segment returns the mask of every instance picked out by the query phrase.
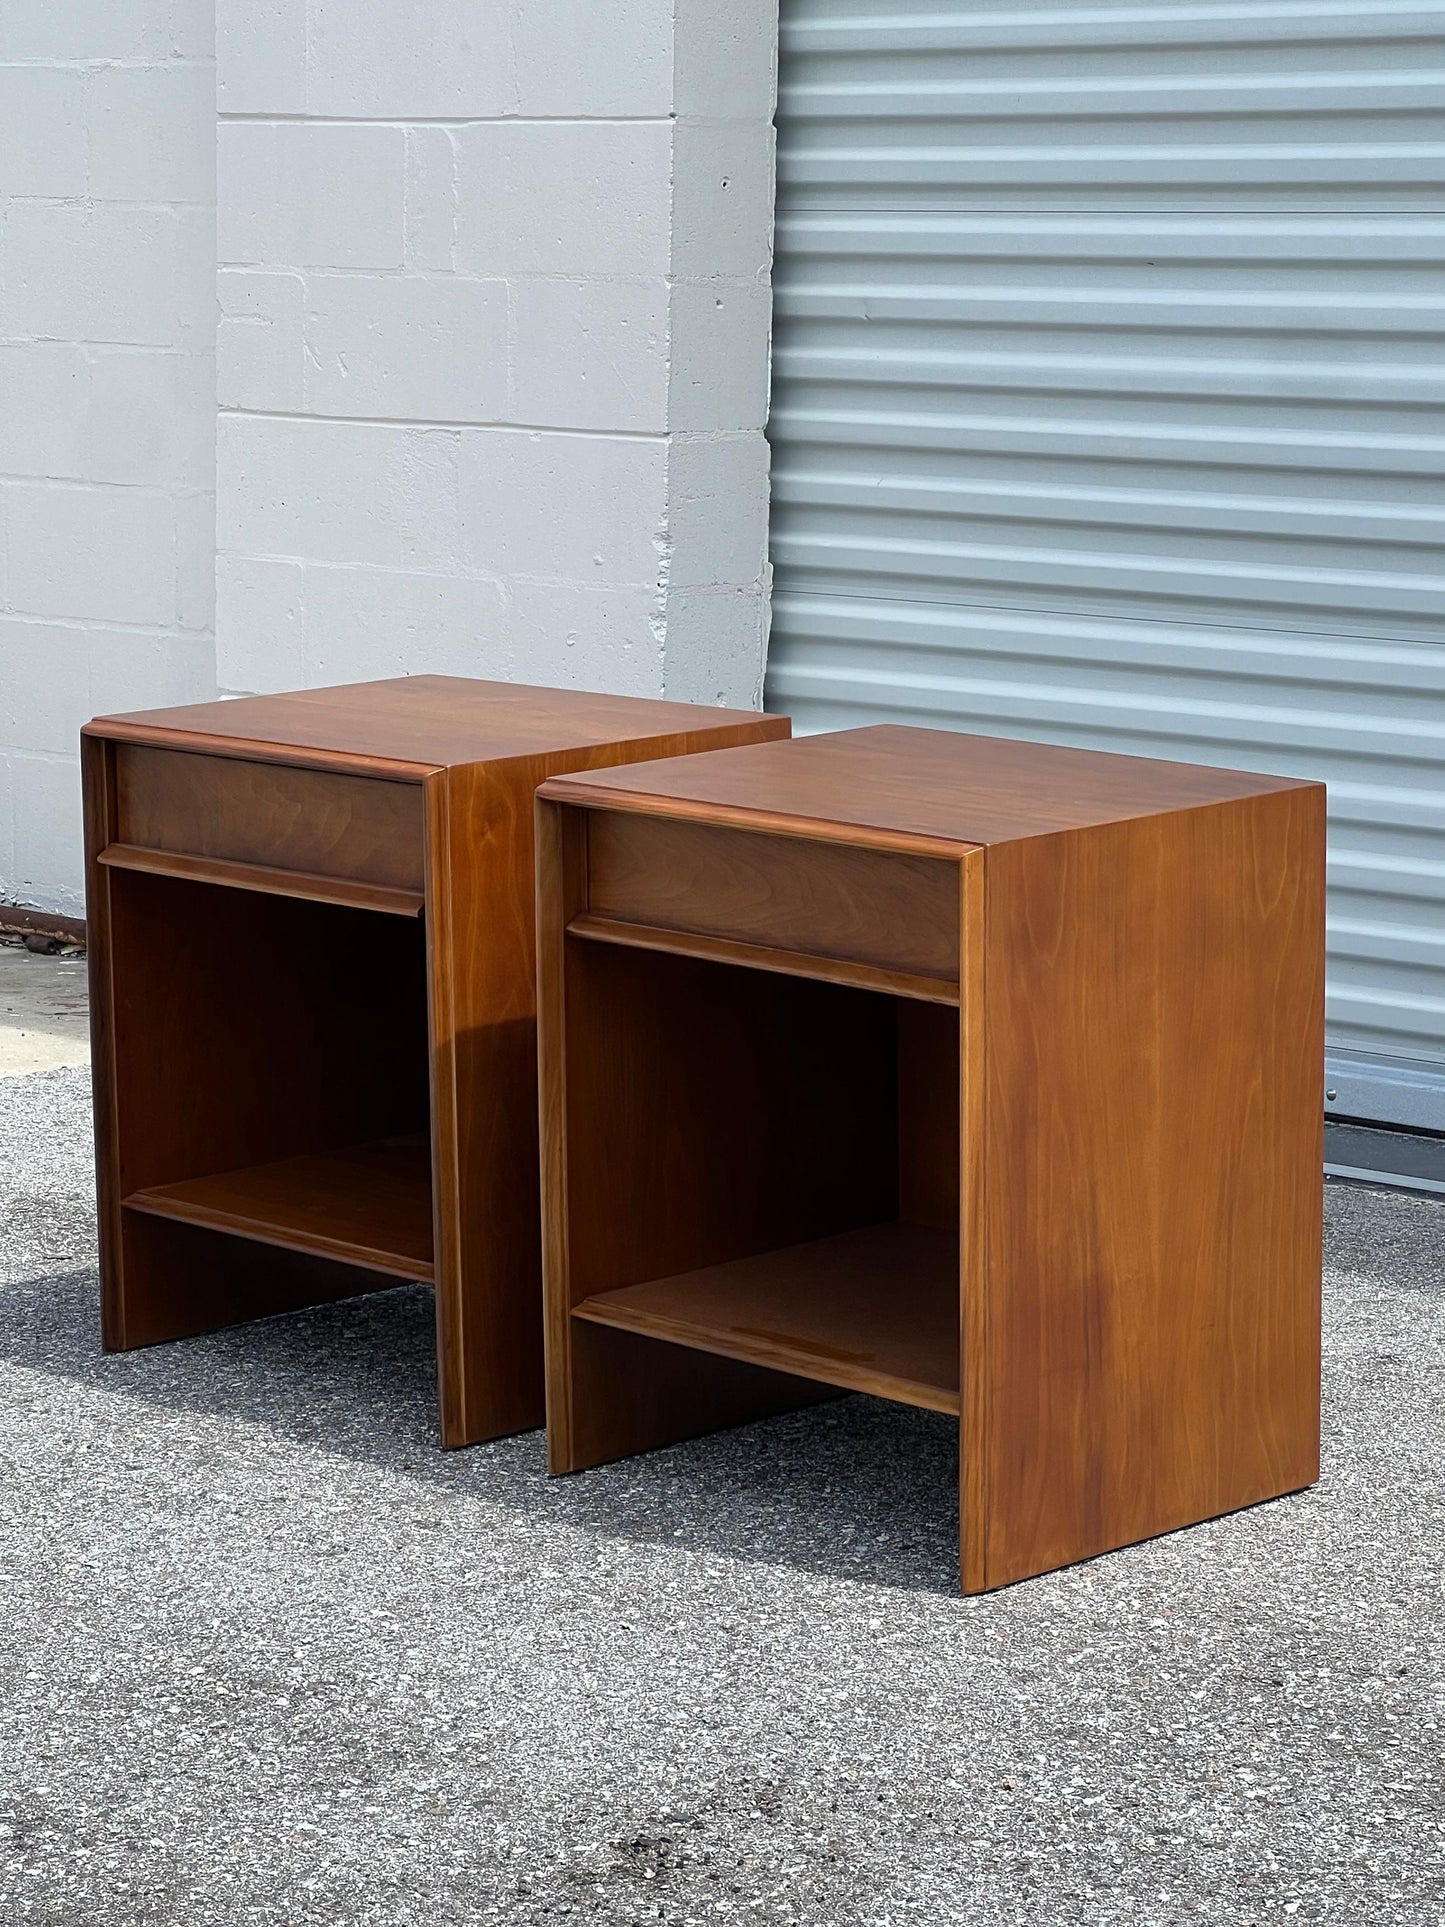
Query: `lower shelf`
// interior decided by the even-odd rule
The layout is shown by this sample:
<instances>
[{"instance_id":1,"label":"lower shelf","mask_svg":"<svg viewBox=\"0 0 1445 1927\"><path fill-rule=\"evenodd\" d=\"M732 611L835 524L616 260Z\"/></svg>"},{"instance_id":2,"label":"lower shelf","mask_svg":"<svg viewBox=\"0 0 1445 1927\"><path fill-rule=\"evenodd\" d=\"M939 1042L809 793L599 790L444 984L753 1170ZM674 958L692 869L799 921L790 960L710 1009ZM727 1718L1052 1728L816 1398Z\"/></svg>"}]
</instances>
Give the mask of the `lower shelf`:
<instances>
[{"instance_id":1,"label":"lower shelf","mask_svg":"<svg viewBox=\"0 0 1445 1927\"><path fill-rule=\"evenodd\" d=\"M574 1317L953 1415L959 1412L960 1299L958 1242L946 1233L911 1224L891 1223L599 1294L574 1307Z\"/></svg>"},{"instance_id":2,"label":"lower shelf","mask_svg":"<svg viewBox=\"0 0 1445 1927\"><path fill-rule=\"evenodd\" d=\"M424 1135L368 1143L138 1191L125 1198L124 1207L316 1256L332 1258L409 1280L431 1282L434 1274L429 1144Z\"/></svg>"}]
</instances>

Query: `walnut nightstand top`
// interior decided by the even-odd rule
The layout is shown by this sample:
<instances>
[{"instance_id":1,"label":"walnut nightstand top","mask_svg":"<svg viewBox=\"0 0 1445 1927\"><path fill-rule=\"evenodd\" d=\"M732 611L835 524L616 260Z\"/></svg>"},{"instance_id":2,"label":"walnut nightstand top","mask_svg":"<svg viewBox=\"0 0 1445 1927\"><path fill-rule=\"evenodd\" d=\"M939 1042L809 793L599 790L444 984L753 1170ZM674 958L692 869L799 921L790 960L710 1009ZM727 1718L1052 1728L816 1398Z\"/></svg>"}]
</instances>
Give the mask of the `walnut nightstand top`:
<instances>
[{"instance_id":1,"label":"walnut nightstand top","mask_svg":"<svg viewBox=\"0 0 1445 1927\"><path fill-rule=\"evenodd\" d=\"M552 779L541 790L551 800L718 821L749 821L757 828L812 827L835 834L985 846L1317 785L1264 775L921 728L887 725L693 755Z\"/></svg>"},{"instance_id":2,"label":"walnut nightstand top","mask_svg":"<svg viewBox=\"0 0 1445 1927\"><path fill-rule=\"evenodd\" d=\"M346 766L375 773L417 778L435 769L575 752L596 746L657 740L662 754L668 739L735 725L755 735L763 719L753 712L435 675L421 675L97 718L86 734L179 748L255 757L270 752L275 760ZM775 731L785 735L788 723L780 717Z\"/></svg>"}]
</instances>

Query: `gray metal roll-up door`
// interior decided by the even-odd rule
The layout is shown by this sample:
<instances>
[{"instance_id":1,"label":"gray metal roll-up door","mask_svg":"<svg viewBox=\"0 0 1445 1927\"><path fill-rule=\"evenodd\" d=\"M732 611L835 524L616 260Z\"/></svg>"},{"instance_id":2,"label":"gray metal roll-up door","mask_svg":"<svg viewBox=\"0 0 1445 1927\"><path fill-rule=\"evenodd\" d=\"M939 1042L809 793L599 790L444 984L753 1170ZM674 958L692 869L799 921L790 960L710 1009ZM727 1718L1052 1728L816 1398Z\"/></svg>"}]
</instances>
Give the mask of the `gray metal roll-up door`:
<instances>
[{"instance_id":1,"label":"gray metal roll-up door","mask_svg":"<svg viewBox=\"0 0 1445 1927\"><path fill-rule=\"evenodd\" d=\"M933 2L915 11L859 0L783 0L773 418L775 595L768 696L806 731L897 719L1326 779L1331 798L1330 1079L1335 1112L1445 1130L1445 5L1245 0Z\"/></svg>"}]
</instances>

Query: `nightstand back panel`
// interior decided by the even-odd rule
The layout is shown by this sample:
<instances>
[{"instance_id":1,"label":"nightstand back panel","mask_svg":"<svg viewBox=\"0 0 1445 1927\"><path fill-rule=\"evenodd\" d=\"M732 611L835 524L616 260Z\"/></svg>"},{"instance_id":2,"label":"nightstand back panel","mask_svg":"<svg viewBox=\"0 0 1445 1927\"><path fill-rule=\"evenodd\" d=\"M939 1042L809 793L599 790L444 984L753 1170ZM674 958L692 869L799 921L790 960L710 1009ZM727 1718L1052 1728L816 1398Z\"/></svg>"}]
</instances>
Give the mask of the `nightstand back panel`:
<instances>
[{"instance_id":1,"label":"nightstand back panel","mask_svg":"<svg viewBox=\"0 0 1445 1927\"><path fill-rule=\"evenodd\" d=\"M568 1160L574 1296L579 1298L648 1279L740 1258L895 1216L898 1195L896 1024L891 1000L844 987L569 939L568 1107L577 1129Z\"/></svg>"},{"instance_id":2,"label":"nightstand back panel","mask_svg":"<svg viewBox=\"0 0 1445 1927\"><path fill-rule=\"evenodd\" d=\"M115 749L116 841L126 845L420 890L423 882L423 803L420 785L120 742Z\"/></svg>"},{"instance_id":3,"label":"nightstand back panel","mask_svg":"<svg viewBox=\"0 0 1445 1927\"><path fill-rule=\"evenodd\" d=\"M121 1142L115 1159L121 1193L427 1129L427 1011L423 930L419 921L373 917L358 909L213 887L203 883L124 872L111 877L112 965Z\"/></svg>"},{"instance_id":4,"label":"nightstand back panel","mask_svg":"<svg viewBox=\"0 0 1445 1927\"><path fill-rule=\"evenodd\" d=\"M958 865L950 860L605 811L592 811L588 828L588 913L623 922L751 943L957 982L960 946Z\"/></svg>"}]
</instances>

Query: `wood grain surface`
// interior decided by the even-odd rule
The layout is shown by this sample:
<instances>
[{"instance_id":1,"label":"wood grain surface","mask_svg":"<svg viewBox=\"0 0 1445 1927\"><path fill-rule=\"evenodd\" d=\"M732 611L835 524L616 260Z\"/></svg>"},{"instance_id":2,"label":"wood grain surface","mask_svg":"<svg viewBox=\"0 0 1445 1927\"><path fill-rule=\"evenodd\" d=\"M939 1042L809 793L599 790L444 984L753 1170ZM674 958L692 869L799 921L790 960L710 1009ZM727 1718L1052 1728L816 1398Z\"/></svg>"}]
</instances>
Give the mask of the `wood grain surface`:
<instances>
[{"instance_id":1,"label":"wood grain surface","mask_svg":"<svg viewBox=\"0 0 1445 1927\"><path fill-rule=\"evenodd\" d=\"M727 746L745 736L775 738L786 721L671 705L641 705L680 711L690 727L678 736L600 743L439 771L428 779L428 934L439 1378L443 1443L458 1446L539 1426L545 1417L540 1225L534 792L541 782L561 770L602 767L611 761L681 753L711 740Z\"/></svg>"},{"instance_id":2,"label":"wood grain surface","mask_svg":"<svg viewBox=\"0 0 1445 1927\"><path fill-rule=\"evenodd\" d=\"M433 1243L429 1145L425 1136L416 1135L295 1158L138 1191L124 1199L124 1208L227 1232L291 1250L337 1259L411 1281L433 1281Z\"/></svg>"},{"instance_id":3,"label":"wood grain surface","mask_svg":"<svg viewBox=\"0 0 1445 1927\"><path fill-rule=\"evenodd\" d=\"M827 1384L952 1414L959 1414L958 1251L956 1235L895 1221L685 1274L652 1280L585 1299L573 1309L573 1317L679 1343L758 1365L794 1372Z\"/></svg>"},{"instance_id":4,"label":"wood grain surface","mask_svg":"<svg viewBox=\"0 0 1445 1927\"><path fill-rule=\"evenodd\" d=\"M417 784L286 767L125 743L116 744L117 841L150 849L314 873L419 892L422 880L422 802Z\"/></svg>"},{"instance_id":5,"label":"wood grain surface","mask_svg":"<svg viewBox=\"0 0 1445 1927\"><path fill-rule=\"evenodd\" d=\"M404 1278L435 1277L442 1440L456 1446L541 1423L542 1397L531 790L560 771L786 735L787 720L676 704L420 677L97 720L84 733L104 1337L112 1349L170 1338ZM365 1147L403 1135L431 1145L429 1175ZM179 1267L205 1263L203 1281Z\"/></svg>"},{"instance_id":6,"label":"wood grain surface","mask_svg":"<svg viewBox=\"0 0 1445 1927\"><path fill-rule=\"evenodd\" d=\"M572 1470L829 1395L814 1381L680 1348L572 1318L573 1306L600 1293L734 1261L897 1217L896 1006L892 999L841 986L569 937L564 920L585 902L585 836L543 807L540 980L548 1314L549 1444L554 1470Z\"/></svg>"},{"instance_id":7,"label":"wood grain surface","mask_svg":"<svg viewBox=\"0 0 1445 1927\"><path fill-rule=\"evenodd\" d=\"M1323 1114L1323 790L1298 787L1218 806L1021 843L990 854L987 878L985 1174L986 1244L986 1583L992 1586L1311 1484L1318 1475Z\"/></svg>"},{"instance_id":8,"label":"wood grain surface","mask_svg":"<svg viewBox=\"0 0 1445 1927\"><path fill-rule=\"evenodd\" d=\"M701 750L717 731L739 743L786 737L791 726L785 718L697 705L439 675L412 676L97 718L87 728L99 737L241 756L280 765L291 761L419 779L435 768L562 754L561 768L597 766L587 751L607 752L613 744L651 743L653 758L670 756L669 742L691 738L690 749Z\"/></svg>"},{"instance_id":9,"label":"wood grain surface","mask_svg":"<svg viewBox=\"0 0 1445 1927\"><path fill-rule=\"evenodd\" d=\"M192 856L115 842L100 851L97 861L106 868L126 869L227 887L293 897L311 901L338 903L389 914L416 917L422 914L426 901L423 892L346 878L237 862L224 858Z\"/></svg>"},{"instance_id":10,"label":"wood grain surface","mask_svg":"<svg viewBox=\"0 0 1445 1927\"><path fill-rule=\"evenodd\" d=\"M1315 784L888 728L544 784L537 804L551 850L542 897L549 1397L554 1467L584 1466L797 1402L808 1379L880 1390L946 1382L917 1361L947 1328L959 1353L961 1582L979 1592L1307 1485L1318 1475L1323 1056L1324 790ZM959 1009L775 974L799 969L797 918L822 902L818 950L852 953L877 901L906 923L922 860L953 849ZM947 1319L846 1254L921 1224L958 1247ZM865 884L873 864L900 864L896 891ZM782 870L765 855L779 835L799 838ZM750 1379L699 1373L698 1347L711 1365L753 1369ZM677 936L668 920L747 936ZM618 812L637 810L641 834L617 838ZM711 945L692 962L648 946Z\"/></svg>"},{"instance_id":11,"label":"wood grain surface","mask_svg":"<svg viewBox=\"0 0 1445 1927\"><path fill-rule=\"evenodd\" d=\"M956 1006L960 999L957 979L914 976L901 971L847 959L683 932L663 927L628 923L586 912L570 920L567 933L576 938L652 950L699 959L871 989L929 1003Z\"/></svg>"},{"instance_id":12,"label":"wood grain surface","mask_svg":"<svg viewBox=\"0 0 1445 1927\"><path fill-rule=\"evenodd\" d=\"M885 725L733 750L717 758L697 758L557 782L545 794L555 800L664 815L672 821L724 823L798 836L816 835L847 843L886 837L902 848L930 843L984 845L1298 787L1285 779L935 730Z\"/></svg>"},{"instance_id":13,"label":"wood grain surface","mask_svg":"<svg viewBox=\"0 0 1445 1927\"><path fill-rule=\"evenodd\" d=\"M769 836L742 836L726 828L593 810L589 829L588 902L593 915L863 964L916 977L957 981L959 949L958 867L956 861Z\"/></svg>"}]
</instances>

